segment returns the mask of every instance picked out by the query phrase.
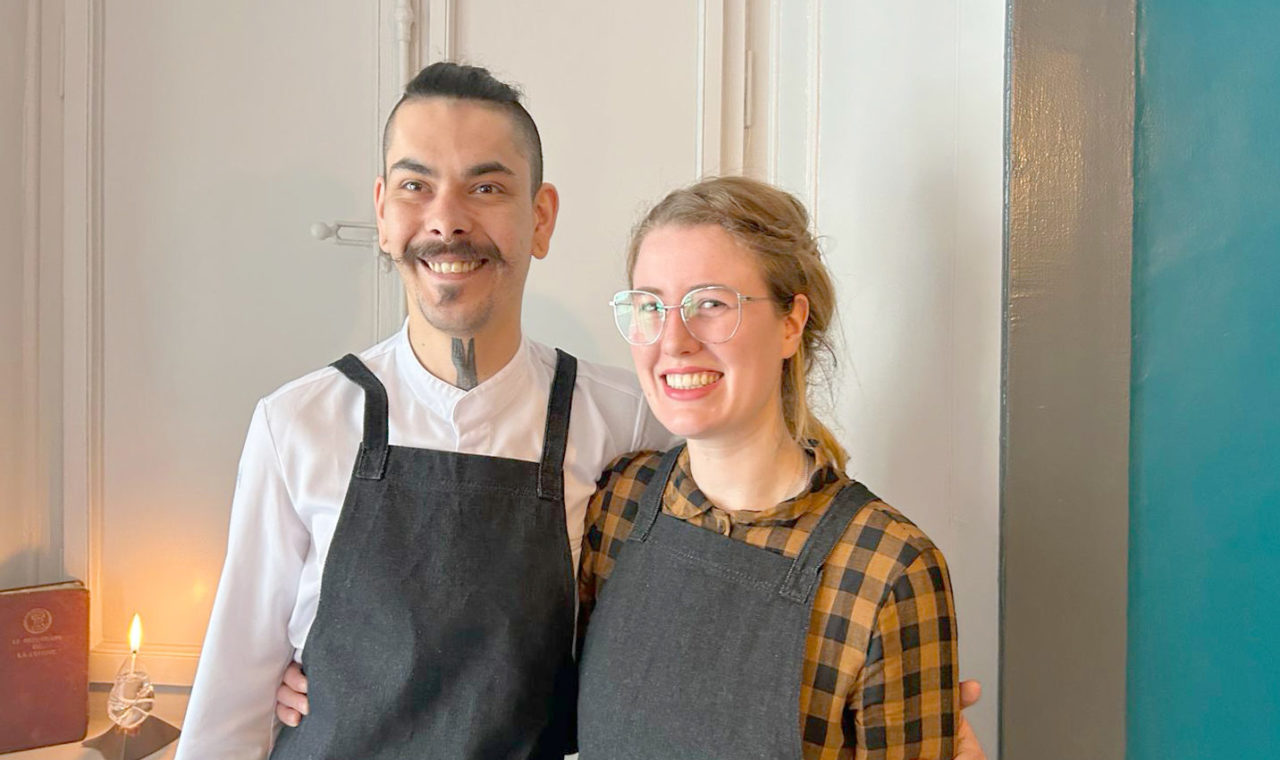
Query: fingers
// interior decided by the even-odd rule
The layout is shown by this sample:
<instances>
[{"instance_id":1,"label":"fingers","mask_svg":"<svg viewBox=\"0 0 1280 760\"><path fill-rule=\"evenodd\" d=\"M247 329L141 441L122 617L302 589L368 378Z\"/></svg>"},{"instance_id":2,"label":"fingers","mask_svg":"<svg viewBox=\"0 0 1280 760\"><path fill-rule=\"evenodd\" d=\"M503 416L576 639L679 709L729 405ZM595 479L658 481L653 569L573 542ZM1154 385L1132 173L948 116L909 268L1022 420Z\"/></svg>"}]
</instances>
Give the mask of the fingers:
<instances>
[{"instance_id":1,"label":"fingers","mask_svg":"<svg viewBox=\"0 0 1280 760\"><path fill-rule=\"evenodd\" d=\"M283 680L276 693L276 715L281 722L289 726L296 726L300 723L302 716L309 713L309 703L306 696L307 686L307 681L300 667L295 663L291 663L284 673Z\"/></svg>"},{"instance_id":2,"label":"fingers","mask_svg":"<svg viewBox=\"0 0 1280 760\"><path fill-rule=\"evenodd\" d=\"M986 760L985 754L970 724L961 713L958 723L955 744L955 760Z\"/></svg>"},{"instance_id":3,"label":"fingers","mask_svg":"<svg viewBox=\"0 0 1280 760\"><path fill-rule=\"evenodd\" d=\"M304 694L308 691L307 680L299 664L293 661L286 669L284 674L283 683L296 692ZM964 685L962 682L962 690Z\"/></svg>"},{"instance_id":4,"label":"fingers","mask_svg":"<svg viewBox=\"0 0 1280 760\"><path fill-rule=\"evenodd\" d=\"M302 717L300 713L293 709L277 703L276 708L276 715L280 722L291 727L295 727L299 725Z\"/></svg>"},{"instance_id":5,"label":"fingers","mask_svg":"<svg viewBox=\"0 0 1280 760\"><path fill-rule=\"evenodd\" d=\"M300 693L291 688L286 684L282 683L278 688L276 694L276 700L278 705L295 710L304 715L309 713L309 707L308 700L305 694Z\"/></svg>"},{"instance_id":6,"label":"fingers","mask_svg":"<svg viewBox=\"0 0 1280 760\"><path fill-rule=\"evenodd\" d=\"M961 710L965 709L975 704L981 699L982 689L981 683L975 680L965 680L960 683L959 693Z\"/></svg>"}]
</instances>

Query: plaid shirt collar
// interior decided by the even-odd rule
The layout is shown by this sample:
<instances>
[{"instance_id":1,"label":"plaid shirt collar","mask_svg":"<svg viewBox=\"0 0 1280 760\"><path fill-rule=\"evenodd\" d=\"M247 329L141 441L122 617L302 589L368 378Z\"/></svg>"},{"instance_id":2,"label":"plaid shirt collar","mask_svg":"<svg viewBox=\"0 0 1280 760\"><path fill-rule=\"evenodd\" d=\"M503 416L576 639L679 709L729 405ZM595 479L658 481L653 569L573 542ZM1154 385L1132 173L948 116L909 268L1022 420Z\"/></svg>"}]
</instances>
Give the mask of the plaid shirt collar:
<instances>
[{"instance_id":1,"label":"plaid shirt collar","mask_svg":"<svg viewBox=\"0 0 1280 760\"><path fill-rule=\"evenodd\" d=\"M824 496L831 485L841 480L839 473L829 465L817 468L811 475L808 488L802 493L764 510L725 510L714 504L698 487L692 478L688 448L680 453L665 493L664 510L676 518L688 521L701 516L701 520L708 528L713 523L718 532L729 536L733 527L790 525L800 517L826 504L830 500ZM814 457L813 451L806 451L812 461Z\"/></svg>"}]
</instances>

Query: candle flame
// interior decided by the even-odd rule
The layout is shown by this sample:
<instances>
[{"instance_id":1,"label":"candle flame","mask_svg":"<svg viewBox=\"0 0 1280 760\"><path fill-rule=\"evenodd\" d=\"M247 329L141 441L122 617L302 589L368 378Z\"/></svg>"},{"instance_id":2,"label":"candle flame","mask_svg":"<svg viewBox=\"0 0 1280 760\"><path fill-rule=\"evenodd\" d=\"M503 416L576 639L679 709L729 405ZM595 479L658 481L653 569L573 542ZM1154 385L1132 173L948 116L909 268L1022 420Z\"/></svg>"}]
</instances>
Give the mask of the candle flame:
<instances>
[{"instance_id":1,"label":"candle flame","mask_svg":"<svg viewBox=\"0 0 1280 760\"><path fill-rule=\"evenodd\" d=\"M140 615L135 613L130 627L129 636L129 640L131 652L136 655L139 650L142 634L142 629Z\"/></svg>"}]
</instances>

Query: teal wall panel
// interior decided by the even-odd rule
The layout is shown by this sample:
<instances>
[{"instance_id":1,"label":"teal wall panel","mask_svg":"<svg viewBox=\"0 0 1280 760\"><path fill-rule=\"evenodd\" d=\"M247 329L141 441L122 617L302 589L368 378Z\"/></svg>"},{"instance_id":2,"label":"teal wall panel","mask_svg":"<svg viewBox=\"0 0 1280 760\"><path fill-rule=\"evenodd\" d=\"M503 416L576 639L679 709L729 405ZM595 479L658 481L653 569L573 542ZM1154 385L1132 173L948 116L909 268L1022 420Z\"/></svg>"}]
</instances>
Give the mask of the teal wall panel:
<instances>
[{"instance_id":1,"label":"teal wall panel","mask_svg":"<svg viewBox=\"0 0 1280 760\"><path fill-rule=\"evenodd\" d=\"M1139 0L1133 275L1133 342L1127 743L1129 760L1280 757L1280 2L1253 0Z\"/></svg>"}]
</instances>

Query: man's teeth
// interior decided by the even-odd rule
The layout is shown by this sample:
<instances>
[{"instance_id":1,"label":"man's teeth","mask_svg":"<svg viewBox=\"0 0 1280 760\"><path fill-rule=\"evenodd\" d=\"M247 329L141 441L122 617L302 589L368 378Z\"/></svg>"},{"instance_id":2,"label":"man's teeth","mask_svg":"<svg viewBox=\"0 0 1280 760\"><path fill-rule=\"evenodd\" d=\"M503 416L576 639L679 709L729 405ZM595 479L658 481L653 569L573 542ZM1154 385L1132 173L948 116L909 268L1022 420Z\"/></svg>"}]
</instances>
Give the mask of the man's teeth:
<instances>
[{"instance_id":1,"label":"man's teeth","mask_svg":"<svg viewBox=\"0 0 1280 760\"><path fill-rule=\"evenodd\" d=\"M426 262L429 269L434 272L439 273L464 273L473 271L482 265L483 260L476 260L472 261L430 261Z\"/></svg>"},{"instance_id":2,"label":"man's teeth","mask_svg":"<svg viewBox=\"0 0 1280 760\"><path fill-rule=\"evenodd\" d=\"M721 377L721 373L707 372L694 372L696 373L668 374L665 377L667 383L670 387L678 389L690 389L699 388L710 384L716 381Z\"/></svg>"}]
</instances>

